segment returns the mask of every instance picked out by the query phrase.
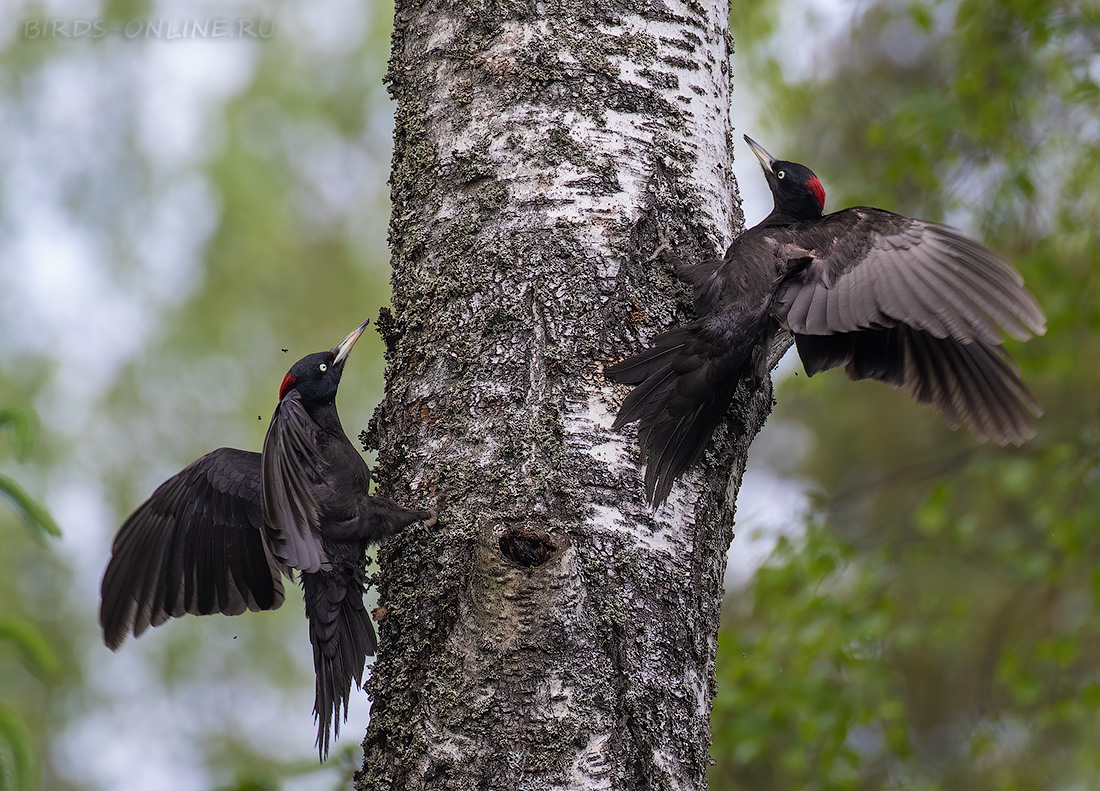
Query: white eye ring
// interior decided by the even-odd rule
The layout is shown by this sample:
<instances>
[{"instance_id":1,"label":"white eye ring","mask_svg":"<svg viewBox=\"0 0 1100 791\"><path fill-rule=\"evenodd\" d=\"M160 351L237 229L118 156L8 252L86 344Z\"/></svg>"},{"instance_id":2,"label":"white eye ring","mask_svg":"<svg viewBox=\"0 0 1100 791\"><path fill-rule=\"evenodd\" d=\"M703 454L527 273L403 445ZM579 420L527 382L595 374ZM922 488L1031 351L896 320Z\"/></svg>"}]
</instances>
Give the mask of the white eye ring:
<instances>
[{"instance_id":1,"label":"white eye ring","mask_svg":"<svg viewBox=\"0 0 1100 791\"><path fill-rule=\"evenodd\" d=\"M784 179L786 174L784 170L781 170L776 173L778 179Z\"/></svg>"},{"instance_id":2,"label":"white eye ring","mask_svg":"<svg viewBox=\"0 0 1100 791\"><path fill-rule=\"evenodd\" d=\"M324 372L326 371L328 367L326 363L321 363L319 366L319 371L323 373Z\"/></svg>"}]
</instances>

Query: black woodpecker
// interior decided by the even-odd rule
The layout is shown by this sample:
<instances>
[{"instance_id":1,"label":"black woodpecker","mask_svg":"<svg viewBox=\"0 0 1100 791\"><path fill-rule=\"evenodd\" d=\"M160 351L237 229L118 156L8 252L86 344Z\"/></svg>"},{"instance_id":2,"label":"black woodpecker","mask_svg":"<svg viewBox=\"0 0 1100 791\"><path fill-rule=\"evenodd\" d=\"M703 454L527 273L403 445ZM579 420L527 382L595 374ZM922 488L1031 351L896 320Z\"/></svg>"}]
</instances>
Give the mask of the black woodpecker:
<instances>
[{"instance_id":1,"label":"black woodpecker","mask_svg":"<svg viewBox=\"0 0 1100 791\"><path fill-rule=\"evenodd\" d=\"M370 470L342 428L334 401L348 354L367 326L366 320L331 350L308 355L294 364L283 380L261 454L222 447L207 454L161 485L120 527L101 586L100 620L107 646L116 651L131 632L136 636L172 617L278 609L285 597L280 576L300 572L316 675L315 719L318 723L317 747L322 761L339 731L341 709L345 719L352 681L361 686L365 660L376 651L377 637L363 601L367 548L421 519L434 524L435 511L404 509L388 498L369 496Z\"/></svg>"},{"instance_id":2,"label":"black woodpecker","mask_svg":"<svg viewBox=\"0 0 1100 791\"><path fill-rule=\"evenodd\" d=\"M735 239L723 257L691 267L672 256L678 276L693 287L696 322L657 335L651 347L606 369L611 380L635 386L620 408L614 428L636 421L646 466L645 487L652 504L664 502L675 480L698 460L742 378L763 378L766 349L780 327L791 332L808 375L843 366L851 380L875 379L907 390L916 401L931 405L951 429L964 425L981 441L1020 444L1034 435L1029 415L1041 416L1039 404L1021 380L1016 365L1002 346L1001 331L1019 340L1045 332L1045 316L1018 273L994 252L948 227L868 207L854 207L824 215L825 192L818 178L804 165L775 159L746 135L745 139L762 165L775 205L767 218Z\"/></svg>"}]
</instances>

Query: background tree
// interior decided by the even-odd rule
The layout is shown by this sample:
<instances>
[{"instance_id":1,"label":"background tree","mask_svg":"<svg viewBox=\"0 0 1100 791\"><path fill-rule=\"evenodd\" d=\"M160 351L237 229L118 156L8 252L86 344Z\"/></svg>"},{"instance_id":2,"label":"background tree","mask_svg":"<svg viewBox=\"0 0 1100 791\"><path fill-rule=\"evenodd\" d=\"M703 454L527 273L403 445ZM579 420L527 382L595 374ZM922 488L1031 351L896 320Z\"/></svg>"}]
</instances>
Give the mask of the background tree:
<instances>
[{"instance_id":1,"label":"background tree","mask_svg":"<svg viewBox=\"0 0 1100 791\"><path fill-rule=\"evenodd\" d=\"M296 585L281 611L244 618L183 620L131 643L115 656L103 648L96 621L98 586L112 535L126 514L163 480L205 451L222 444L259 449L284 371L303 353L326 347L388 299L385 233L392 111L382 83L393 6L352 3L308 10L291 4L237 3L188 8L188 17L270 20L270 38L181 39L114 33L98 38L28 37L21 22L43 18L39 6L12 7L4 22L0 125L6 144L0 155L0 385L7 404L34 405L43 427L32 456L13 470L0 447L1 471L44 500L65 532L51 553L31 544L16 512L0 512L1 601L34 621L60 656L57 683L44 695L8 650L3 678L23 690L19 697L6 695L42 748L42 788L147 789L275 788L291 777L299 789L346 788L358 759L355 732L366 730L367 704L353 700L349 733L325 767L318 767L312 744L312 666ZM382 393L382 343L373 334L359 343L342 385L340 409L348 428L365 426ZM107 28L180 15L143 2L107 2L100 11ZM94 12L58 5L47 12L63 24Z\"/></svg>"},{"instance_id":2,"label":"background tree","mask_svg":"<svg viewBox=\"0 0 1100 791\"><path fill-rule=\"evenodd\" d=\"M804 57L802 77L784 68L779 45L797 32L781 25L766 29L775 12L755 7L756 34L734 30L765 82L770 119L785 135L781 155L815 164L835 207L868 203L961 226L1013 259L1048 312L1048 335L1012 350L1047 411L1036 439L1017 451L974 446L968 436L942 431L931 414L908 405L903 394L844 381L843 377L791 378L780 388L776 419L805 427L801 451L771 457L771 463L810 482L818 507L804 540L783 543L746 592L731 598L721 636L712 785L723 788L1047 788L1090 784L1097 775L1096 727L1100 724L1100 692L1094 671L1100 659L1100 594L1095 570L1100 559L1100 483L1096 477L1100 428L1095 396L1100 383L1097 300L1100 211L1097 82L1093 62L1100 20L1084 3L1001 3L972 0L918 4L884 1L853 8L851 25Z\"/></svg>"}]
</instances>

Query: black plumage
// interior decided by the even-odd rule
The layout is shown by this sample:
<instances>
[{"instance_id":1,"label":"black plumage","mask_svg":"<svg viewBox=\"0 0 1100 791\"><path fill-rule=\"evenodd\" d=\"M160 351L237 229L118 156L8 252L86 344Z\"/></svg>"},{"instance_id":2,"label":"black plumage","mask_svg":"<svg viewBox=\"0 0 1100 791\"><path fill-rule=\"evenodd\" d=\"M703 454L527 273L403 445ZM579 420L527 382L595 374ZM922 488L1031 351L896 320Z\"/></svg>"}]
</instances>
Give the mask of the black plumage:
<instances>
[{"instance_id":1,"label":"black plumage","mask_svg":"<svg viewBox=\"0 0 1100 791\"><path fill-rule=\"evenodd\" d=\"M850 379L876 379L907 390L918 402L931 405L951 429L964 425L981 441L1019 444L1035 434L1029 417L1042 415L1040 407L1019 376L1017 367L1001 344L1002 332L1021 340L1045 331L1044 315L1017 272L995 253L948 227L868 207L854 207L823 216L825 193L817 177L802 164L776 160L746 136L763 168L775 201L771 215L733 241L724 257L691 268L671 255L678 275L693 287L696 322L658 335L650 348L605 370L612 380L636 386L621 406L614 428L637 421L646 468L645 485L651 503L665 501L675 480L698 460L742 379L764 377L764 352L780 326L793 333L798 351L808 375L844 365Z\"/></svg>"},{"instance_id":2,"label":"black plumage","mask_svg":"<svg viewBox=\"0 0 1100 791\"><path fill-rule=\"evenodd\" d=\"M285 377L261 454L222 447L204 456L164 483L126 520L116 536L101 588L100 620L107 646L116 651L131 632L136 636L172 617L276 609L285 599L280 576L300 571L316 673L315 717L318 722L317 746L323 760L346 712L352 681L361 686L365 659L376 650L377 638L363 602L367 547L397 533L416 520L434 518L432 511L406 510L387 498L369 496L370 473L363 459L345 435L334 402L346 358L367 325L365 321L332 350L309 355L296 362Z\"/></svg>"},{"instance_id":3,"label":"black plumage","mask_svg":"<svg viewBox=\"0 0 1100 791\"><path fill-rule=\"evenodd\" d=\"M285 597L280 577L284 567L268 551L262 537L263 521L260 488L260 454L222 447L204 456L164 483L126 522L114 540L111 563L103 580L101 620L107 645L114 650L120 647L130 631L138 635L172 617L218 613L230 615L277 608Z\"/></svg>"}]
</instances>

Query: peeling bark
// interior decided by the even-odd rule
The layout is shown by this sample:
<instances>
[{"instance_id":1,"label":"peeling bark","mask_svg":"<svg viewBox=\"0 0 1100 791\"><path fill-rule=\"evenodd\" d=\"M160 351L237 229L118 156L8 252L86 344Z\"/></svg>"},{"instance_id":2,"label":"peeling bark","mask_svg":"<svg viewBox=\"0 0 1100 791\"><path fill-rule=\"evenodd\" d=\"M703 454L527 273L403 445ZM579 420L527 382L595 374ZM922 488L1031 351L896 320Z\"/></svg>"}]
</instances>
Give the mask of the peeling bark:
<instances>
[{"instance_id":1,"label":"peeling bark","mask_svg":"<svg viewBox=\"0 0 1100 791\"><path fill-rule=\"evenodd\" d=\"M402 502L426 504L436 492L447 498L438 526L410 528L380 552L381 650L368 688L373 702L358 789L705 789L715 652L725 559L747 447L771 409L771 391L743 392L701 463L655 513L645 505L634 430L612 433L609 425L626 391L605 381L601 364L627 356L664 327L690 319L688 293L665 264L650 258L663 228L687 262L717 255L743 223L731 162L728 7L725 2L476 2L455 4L397 2L389 80L397 104L391 221L394 309L378 322L388 348L387 392L364 439L379 450L380 490Z\"/></svg>"}]
</instances>

